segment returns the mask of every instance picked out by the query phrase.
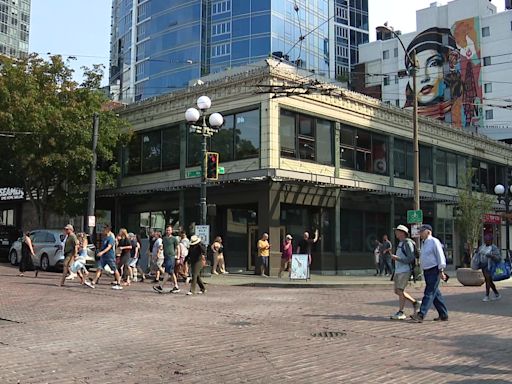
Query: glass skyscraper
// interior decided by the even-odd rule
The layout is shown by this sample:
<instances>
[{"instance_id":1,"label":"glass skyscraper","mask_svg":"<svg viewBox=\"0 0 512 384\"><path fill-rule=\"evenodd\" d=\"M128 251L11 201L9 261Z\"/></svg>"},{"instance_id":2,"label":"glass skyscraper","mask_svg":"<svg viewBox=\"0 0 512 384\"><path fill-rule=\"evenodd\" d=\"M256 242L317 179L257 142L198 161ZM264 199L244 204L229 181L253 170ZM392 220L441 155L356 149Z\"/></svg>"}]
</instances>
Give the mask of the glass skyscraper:
<instances>
[{"instance_id":1,"label":"glass skyscraper","mask_svg":"<svg viewBox=\"0 0 512 384\"><path fill-rule=\"evenodd\" d=\"M12 57L22 57L28 55L29 42L30 8L31 4L30 0L0 0L0 54Z\"/></svg>"},{"instance_id":2,"label":"glass skyscraper","mask_svg":"<svg viewBox=\"0 0 512 384\"><path fill-rule=\"evenodd\" d=\"M113 0L110 76L111 93L122 102L133 102L162 94L186 86L189 81L236 66L250 64L272 55L285 59L300 67L330 78L335 78L339 72L336 68L344 63L343 56L329 54L339 50L337 44L341 44L352 54L352 42L368 41L368 23L367 0L342 1L338 0ZM345 22L346 40L330 38L336 33L334 26ZM346 17L335 17L339 7L347 10ZM366 28L366 40L356 34ZM351 16L358 25L357 31L353 31ZM356 15L365 12L365 22ZM356 6L360 6L361 12L355 13ZM347 60L348 68L355 61Z\"/></svg>"}]
</instances>

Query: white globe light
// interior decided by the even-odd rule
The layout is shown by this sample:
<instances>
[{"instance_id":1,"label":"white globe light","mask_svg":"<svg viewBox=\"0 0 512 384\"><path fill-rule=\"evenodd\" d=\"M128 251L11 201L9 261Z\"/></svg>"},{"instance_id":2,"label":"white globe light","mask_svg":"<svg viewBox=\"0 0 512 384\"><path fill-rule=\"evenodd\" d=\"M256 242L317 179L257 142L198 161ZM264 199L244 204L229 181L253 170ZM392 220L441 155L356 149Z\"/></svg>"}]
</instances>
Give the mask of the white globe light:
<instances>
[{"instance_id":1,"label":"white globe light","mask_svg":"<svg viewBox=\"0 0 512 384\"><path fill-rule=\"evenodd\" d=\"M224 122L223 117L220 113L214 113L210 115L209 119L209 123L211 127L220 127L223 123Z\"/></svg>"},{"instance_id":2,"label":"white globe light","mask_svg":"<svg viewBox=\"0 0 512 384\"><path fill-rule=\"evenodd\" d=\"M207 96L202 96L197 99L197 105L200 110L206 110L210 108L211 106L211 99Z\"/></svg>"},{"instance_id":3,"label":"white globe light","mask_svg":"<svg viewBox=\"0 0 512 384\"><path fill-rule=\"evenodd\" d=\"M499 184L495 186L494 190L495 194L500 195L504 194L505 192L505 187L503 185Z\"/></svg>"},{"instance_id":4,"label":"white globe light","mask_svg":"<svg viewBox=\"0 0 512 384\"><path fill-rule=\"evenodd\" d=\"M193 108L190 108L186 110L185 115L186 120L190 123L194 123L198 121L200 117L200 113L197 109Z\"/></svg>"},{"instance_id":5,"label":"white globe light","mask_svg":"<svg viewBox=\"0 0 512 384\"><path fill-rule=\"evenodd\" d=\"M512 192L512 185L510 185L509 190L511 194Z\"/></svg>"}]
</instances>

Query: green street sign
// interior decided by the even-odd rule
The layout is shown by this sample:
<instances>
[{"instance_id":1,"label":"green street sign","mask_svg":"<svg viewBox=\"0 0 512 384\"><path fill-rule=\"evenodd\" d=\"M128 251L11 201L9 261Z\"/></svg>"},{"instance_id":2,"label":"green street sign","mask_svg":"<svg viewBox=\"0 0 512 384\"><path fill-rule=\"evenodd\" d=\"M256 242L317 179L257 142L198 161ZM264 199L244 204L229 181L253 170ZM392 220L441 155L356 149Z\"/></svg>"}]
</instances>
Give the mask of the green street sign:
<instances>
[{"instance_id":1,"label":"green street sign","mask_svg":"<svg viewBox=\"0 0 512 384\"><path fill-rule=\"evenodd\" d=\"M423 222L423 214L422 210L408 210L407 213L407 222L408 224L421 223Z\"/></svg>"},{"instance_id":2,"label":"green street sign","mask_svg":"<svg viewBox=\"0 0 512 384\"><path fill-rule=\"evenodd\" d=\"M218 174L225 174L225 168L223 167L218 167Z\"/></svg>"},{"instance_id":3,"label":"green street sign","mask_svg":"<svg viewBox=\"0 0 512 384\"><path fill-rule=\"evenodd\" d=\"M186 175L187 179L188 178L200 177L201 175L201 170L196 170L192 171L188 171Z\"/></svg>"}]
</instances>

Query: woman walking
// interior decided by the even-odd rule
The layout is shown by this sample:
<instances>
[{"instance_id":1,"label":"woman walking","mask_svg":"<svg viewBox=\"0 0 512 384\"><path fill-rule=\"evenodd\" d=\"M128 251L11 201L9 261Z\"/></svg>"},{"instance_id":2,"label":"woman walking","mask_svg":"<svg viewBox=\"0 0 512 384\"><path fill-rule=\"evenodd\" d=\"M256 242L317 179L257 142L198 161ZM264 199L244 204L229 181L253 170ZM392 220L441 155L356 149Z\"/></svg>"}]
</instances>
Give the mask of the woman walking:
<instances>
[{"instance_id":1,"label":"woman walking","mask_svg":"<svg viewBox=\"0 0 512 384\"><path fill-rule=\"evenodd\" d=\"M219 236L217 236L214 241L211 247L213 254L213 261L212 274L218 275L217 268L218 266L221 274L225 274L229 273L225 269L224 253L223 255L224 248L222 242L222 238Z\"/></svg>"},{"instance_id":2,"label":"woman walking","mask_svg":"<svg viewBox=\"0 0 512 384\"><path fill-rule=\"evenodd\" d=\"M118 248L121 253L121 258L120 263L122 270L122 274L124 282L124 285L130 285L130 277L131 273L130 266L130 262L132 246L129 238L127 230L125 228L121 228L118 235L119 239L118 244Z\"/></svg>"},{"instance_id":3,"label":"woman walking","mask_svg":"<svg viewBox=\"0 0 512 384\"><path fill-rule=\"evenodd\" d=\"M206 250L201 243L201 239L197 236L193 235L190 240L190 246L188 256L191 264L192 272L192 280L190 290L186 295L192 295L196 294L196 285L199 285L200 293L206 293L206 289L204 284L200 276L201 271L205 264L206 258L205 259Z\"/></svg>"},{"instance_id":4,"label":"woman walking","mask_svg":"<svg viewBox=\"0 0 512 384\"><path fill-rule=\"evenodd\" d=\"M484 243L479 247L475 256L479 261L479 266L481 269L485 279L485 288L486 290L485 295L482 301L487 302L491 300L499 300L501 297L492 279L491 268L492 264L500 262L501 260L500 250L492 243L493 238L491 234L486 234L484 237ZM491 288L494 295L491 299L489 296Z\"/></svg>"},{"instance_id":5,"label":"woman walking","mask_svg":"<svg viewBox=\"0 0 512 384\"><path fill-rule=\"evenodd\" d=\"M35 268L33 262L32 258L35 254L32 242L30 236L30 232L26 232L23 237L22 241L21 254L21 259L19 267L19 272L20 272L18 276L23 277L25 272L30 269L35 269L35 277L39 276L38 275L39 268Z\"/></svg>"}]
</instances>

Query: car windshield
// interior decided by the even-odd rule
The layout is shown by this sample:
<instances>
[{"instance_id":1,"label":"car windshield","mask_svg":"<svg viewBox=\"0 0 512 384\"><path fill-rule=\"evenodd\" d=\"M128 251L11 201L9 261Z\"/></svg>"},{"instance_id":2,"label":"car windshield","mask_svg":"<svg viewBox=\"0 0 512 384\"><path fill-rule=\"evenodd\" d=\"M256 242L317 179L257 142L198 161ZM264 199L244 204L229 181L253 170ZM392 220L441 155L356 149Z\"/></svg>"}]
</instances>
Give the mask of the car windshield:
<instances>
[{"instance_id":1,"label":"car windshield","mask_svg":"<svg viewBox=\"0 0 512 384\"><path fill-rule=\"evenodd\" d=\"M64 234L60 234L60 241L63 242L65 238L65 235Z\"/></svg>"}]
</instances>

